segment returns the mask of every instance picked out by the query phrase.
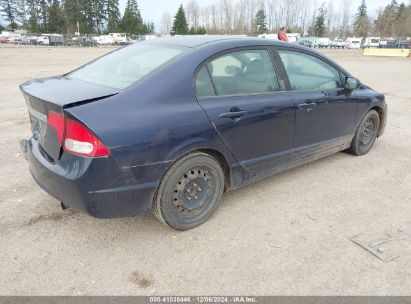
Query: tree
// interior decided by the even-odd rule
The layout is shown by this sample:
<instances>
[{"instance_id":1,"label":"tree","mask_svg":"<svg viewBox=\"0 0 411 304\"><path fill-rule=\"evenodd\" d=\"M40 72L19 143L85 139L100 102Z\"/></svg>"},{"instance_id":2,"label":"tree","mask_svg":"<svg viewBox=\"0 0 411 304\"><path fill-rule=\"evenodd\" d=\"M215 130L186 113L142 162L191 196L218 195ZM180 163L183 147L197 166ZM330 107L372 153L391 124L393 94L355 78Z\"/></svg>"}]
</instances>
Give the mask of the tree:
<instances>
[{"instance_id":1,"label":"tree","mask_svg":"<svg viewBox=\"0 0 411 304\"><path fill-rule=\"evenodd\" d=\"M362 2L358 8L358 12L356 16L356 19L354 23L354 31L356 36L362 37L366 37L368 33L369 24L367 12L367 7L365 3L365 0L362 0Z\"/></svg>"},{"instance_id":2,"label":"tree","mask_svg":"<svg viewBox=\"0 0 411 304\"><path fill-rule=\"evenodd\" d=\"M16 2L12 0L0 0L0 12L5 18L9 23L9 27L13 32L17 27L17 22L16 24L17 15L17 11Z\"/></svg>"},{"instance_id":3,"label":"tree","mask_svg":"<svg viewBox=\"0 0 411 304\"><path fill-rule=\"evenodd\" d=\"M265 12L263 9L260 9L257 13L255 17L255 28L254 32L258 34L262 34L267 32L268 31L266 23L266 19L267 19Z\"/></svg>"},{"instance_id":4,"label":"tree","mask_svg":"<svg viewBox=\"0 0 411 304\"><path fill-rule=\"evenodd\" d=\"M31 33L38 33L39 31L38 20L37 5L36 0L28 0L27 3L28 17L27 26L26 24L27 30Z\"/></svg>"},{"instance_id":5,"label":"tree","mask_svg":"<svg viewBox=\"0 0 411 304\"><path fill-rule=\"evenodd\" d=\"M6 30L5 29L0 23L0 31Z\"/></svg>"},{"instance_id":6,"label":"tree","mask_svg":"<svg viewBox=\"0 0 411 304\"><path fill-rule=\"evenodd\" d=\"M16 2L16 15L18 23L21 24L22 27L27 27L27 1L25 0L19 0L17 1Z\"/></svg>"},{"instance_id":7,"label":"tree","mask_svg":"<svg viewBox=\"0 0 411 304\"><path fill-rule=\"evenodd\" d=\"M129 34L139 34L146 33L148 29L144 26L140 11L138 7L138 4L136 0L127 0L127 3L122 20L121 21L121 27L123 31Z\"/></svg>"},{"instance_id":8,"label":"tree","mask_svg":"<svg viewBox=\"0 0 411 304\"><path fill-rule=\"evenodd\" d=\"M64 5L65 25L66 23L65 29L67 33L72 34L78 31L77 24L79 25L80 32L81 31L83 31L85 27L85 19L82 2L78 0L64 0Z\"/></svg>"},{"instance_id":9,"label":"tree","mask_svg":"<svg viewBox=\"0 0 411 304\"><path fill-rule=\"evenodd\" d=\"M62 9L60 4L58 0L53 0L52 4L51 5L48 10L49 19L48 20L48 31L52 33L62 33L64 30L64 17Z\"/></svg>"},{"instance_id":10,"label":"tree","mask_svg":"<svg viewBox=\"0 0 411 304\"><path fill-rule=\"evenodd\" d=\"M107 18L108 23L107 26L107 31L110 32L116 32L120 27L120 20L119 1L117 0L107 0L106 6Z\"/></svg>"},{"instance_id":11,"label":"tree","mask_svg":"<svg viewBox=\"0 0 411 304\"><path fill-rule=\"evenodd\" d=\"M325 7L325 3L323 3L319 10L319 15L316 17L314 27L314 35L318 37L323 37L326 31L325 20L325 16L326 18L327 11Z\"/></svg>"},{"instance_id":12,"label":"tree","mask_svg":"<svg viewBox=\"0 0 411 304\"><path fill-rule=\"evenodd\" d=\"M143 28L141 33L145 34L149 33L153 33L155 30L155 26L153 22L147 22L143 24Z\"/></svg>"},{"instance_id":13,"label":"tree","mask_svg":"<svg viewBox=\"0 0 411 304\"><path fill-rule=\"evenodd\" d=\"M198 27L196 30L196 34L199 35L206 35L207 33L205 27Z\"/></svg>"},{"instance_id":14,"label":"tree","mask_svg":"<svg viewBox=\"0 0 411 304\"><path fill-rule=\"evenodd\" d=\"M188 25L184 10L183 5L180 5L176 15L175 16L173 25L172 29L176 35L185 35L189 33Z\"/></svg>"}]
</instances>

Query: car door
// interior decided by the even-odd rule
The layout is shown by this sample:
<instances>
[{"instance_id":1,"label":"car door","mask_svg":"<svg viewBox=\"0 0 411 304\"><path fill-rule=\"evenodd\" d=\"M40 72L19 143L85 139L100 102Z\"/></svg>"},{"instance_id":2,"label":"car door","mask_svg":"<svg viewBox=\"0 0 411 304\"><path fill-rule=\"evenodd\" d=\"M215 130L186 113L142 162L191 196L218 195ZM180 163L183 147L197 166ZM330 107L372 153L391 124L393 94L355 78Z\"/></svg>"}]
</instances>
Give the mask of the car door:
<instances>
[{"instance_id":1,"label":"car door","mask_svg":"<svg viewBox=\"0 0 411 304\"><path fill-rule=\"evenodd\" d=\"M242 166L252 175L263 171L287 166L291 153L295 128L295 111L292 100L286 91L281 78L275 71L271 54L268 48L257 47L252 49L238 49L223 53L212 58L199 68L196 78L196 86L198 101L206 113L222 139Z\"/></svg>"},{"instance_id":2,"label":"car door","mask_svg":"<svg viewBox=\"0 0 411 304\"><path fill-rule=\"evenodd\" d=\"M279 49L278 52L289 79L290 88L292 97L296 105L296 129L293 152L293 161L298 161L299 158L315 157L319 155L331 154L333 150L340 150L351 142L353 135L357 104L354 97L348 94L344 86L345 79L340 71L330 63L317 56L300 51L284 49Z\"/></svg>"}]
</instances>

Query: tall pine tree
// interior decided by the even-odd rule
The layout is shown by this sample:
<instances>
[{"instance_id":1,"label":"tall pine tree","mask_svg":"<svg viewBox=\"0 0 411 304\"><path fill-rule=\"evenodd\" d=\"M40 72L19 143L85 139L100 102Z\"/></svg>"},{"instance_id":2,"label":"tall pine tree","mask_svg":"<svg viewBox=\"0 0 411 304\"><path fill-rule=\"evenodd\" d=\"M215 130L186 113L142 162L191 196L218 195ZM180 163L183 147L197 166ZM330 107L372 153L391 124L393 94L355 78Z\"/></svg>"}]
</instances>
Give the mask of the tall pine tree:
<instances>
[{"instance_id":1,"label":"tall pine tree","mask_svg":"<svg viewBox=\"0 0 411 304\"><path fill-rule=\"evenodd\" d=\"M368 19L367 11L367 7L365 3L365 0L362 0L362 2L358 8L358 12L356 16L356 19L354 23L354 31L356 36L362 37L366 37L368 33L369 22Z\"/></svg>"},{"instance_id":2,"label":"tall pine tree","mask_svg":"<svg viewBox=\"0 0 411 304\"><path fill-rule=\"evenodd\" d=\"M127 4L124 13L123 17L121 21L121 26L124 32L128 34L141 34L146 32L138 5L137 1L135 0L127 0Z\"/></svg>"},{"instance_id":3,"label":"tall pine tree","mask_svg":"<svg viewBox=\"0 0 411 304\"><path fill-rule=\"evenodd\" d=\"M325 16L326 18L327 11L325 7L325 3L323 3L323 4L319 10L319 14L316 18L314 26L314 32L315 36L319 37L323 37L326 31L325 20Z\"/></svg>"},{"instance_id":4,"label":"tall pine tree","mask_svg":"<svg viewBox=\"0 0 411 304\"><path fill-rule=\"evenodd\" d=\"M175 16L173 25L172 29L175 34L180 35L185 35L189 33L189 30L187 21L183 6L182 4L181 4Z\"/></svg>"},{"instance_id":5,"label":"tall pine tree","mask_svg":"<svg viewBox=\"0 0 411 304\"><path fill-rule=\"evenodd\" d=\"M107 18L107 31L110 32L116 32L119 30L120 26L120 20L119 1L117 0L107 0L106 6Z\"/></svg>"},{"instance_id":6,"label":"tall pine tree","mask_svg":"<svg viewBox=\"0 0 411 304\"><path fill-rule=\"evenodd\" d=\"M255 33L260 34L267 32L266 19L266 15L264 10L262 9L257 12L254 23L255 23Z\"/></svg>"},{"instance_id":7,"label":"tall pine tree","mask_svg":"<svg viewBox=\"0 0 411 304\"><path fill-rule=\"evenodd\" d=\"M58 0L54 0L49 8L49 14L48 12L49 17L48 24L48 32L53 33L63 33L64 31L64 16L62 8L59 1Z\"/></svg>"},{"instance_id":8,"label":"tall pine tree","mask_svg":"<svg viewBox=\"0 0 411 304\"><path fill-rule=\"evenodd\" d=\"M27 29L29 32L34 34L39 32L40 31L38 23L38 12L37 1L35 0L27 0L27 8L28 18L27 25Z\"/></svg>"}]
</instances>

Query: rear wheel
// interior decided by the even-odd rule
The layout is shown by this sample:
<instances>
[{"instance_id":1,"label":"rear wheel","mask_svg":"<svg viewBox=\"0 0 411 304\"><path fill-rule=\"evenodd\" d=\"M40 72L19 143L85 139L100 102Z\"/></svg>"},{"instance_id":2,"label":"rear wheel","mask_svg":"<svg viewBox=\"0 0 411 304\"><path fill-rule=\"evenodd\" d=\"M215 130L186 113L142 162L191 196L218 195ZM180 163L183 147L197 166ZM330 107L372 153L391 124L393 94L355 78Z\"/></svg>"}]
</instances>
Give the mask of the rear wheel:
<instances>
[{"instance_id":1,"label":"rear wheel","mask_svg":"<svg viewBox=\"0 0 411 304\"><path fill-rule=\"evenodd\" d=\"M361 122L357 130L354 138L351 145L350 152L353 154L358 156L366 154L369 152L374 144L377 137L380 125L380 119L378 113L374 110L370 110L366 115Z\"/></svg>"},{"instance_id":2,"label":"rear wheel","mask_svg":"<svg viewBox=\"0 0 411 304\"><path fill-rule=\"evenodd\" d=\"M153 213L163 224L174 229L181 230L187 230L193 228L202 224L211 216L218 206L224 191L224 175L221 166L216 159L209 155L201 152L197 152L188 155L177 161L167 172L159 186L153 205Z\"/></svg>"}]
</instances>

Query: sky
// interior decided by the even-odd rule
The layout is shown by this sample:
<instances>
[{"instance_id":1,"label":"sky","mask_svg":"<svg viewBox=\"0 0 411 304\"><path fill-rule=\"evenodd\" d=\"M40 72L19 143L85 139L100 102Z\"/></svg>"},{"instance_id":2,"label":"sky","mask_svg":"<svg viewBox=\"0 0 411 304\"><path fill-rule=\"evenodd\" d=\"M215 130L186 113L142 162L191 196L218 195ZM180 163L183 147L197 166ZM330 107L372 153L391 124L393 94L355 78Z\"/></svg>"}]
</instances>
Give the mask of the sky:
<instances>
[{"instance_id":1,"label":"sky","mask_svg":"<svg viewBox=\"0 0 411 304\"><path fill-rule=\"evenodd\" d=\"M174 16L180 4L186 5L190 0L138 0L139 7L141 11L144 20L154 22L157 31L161 29L161 17L164 11L169 11L172 16ZM368 16L376 16L379 8L384 7L390 3L391 3L391 0L366 0L368 11ZM208 5L219 2L219 0L196 0L202 6ZM360 4L362 0L352 0L353 15L355 11ZM119 0L121 13L123 13L125 5L128 0ZM320 5L322 1L318 0L318 4ZM405 4L408 1L404 0ZM398 0L398 2L403 2L400 0Z\"/></svg>"},{"instance_id":2,"label":"sky","mask_svg":"<svg viewBox=\"0 0 411 304\"><path fill-rule=\"evenodd\" d=\"M149 21L154 23L157 31L161 30L161 17L164 11L168 11L173 17L175 14L180 4L186 5L190 0L137 0L144 20ZM392 1L390 0L366 0L368 11L369 16L376 16L379 8L384 7ZM218 0L197 0L200 6L213 4L214 3L218 3ZM352 0L352 4L353 14L361 2L361 0ZM123 13L127 0L119 0L121 13ZM0 16L0 23L4 25L5 21ZM318 4L319 3L323 1L318 0ZM406 0L403 2L407 2Z\"/></svg>"}]
</instances>

